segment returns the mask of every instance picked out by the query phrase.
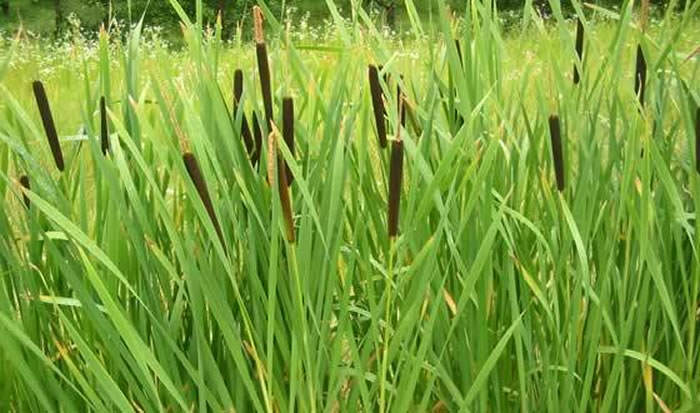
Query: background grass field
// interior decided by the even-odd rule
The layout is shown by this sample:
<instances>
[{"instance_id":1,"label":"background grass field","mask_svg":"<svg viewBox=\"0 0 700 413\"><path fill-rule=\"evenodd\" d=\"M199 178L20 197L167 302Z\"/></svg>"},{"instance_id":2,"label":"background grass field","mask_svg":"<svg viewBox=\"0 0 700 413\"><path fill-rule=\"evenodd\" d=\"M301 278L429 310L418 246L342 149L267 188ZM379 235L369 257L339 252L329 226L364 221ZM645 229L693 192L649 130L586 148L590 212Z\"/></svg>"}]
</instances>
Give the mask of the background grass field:
<instances>
[{"instance_id":1,"label":"background grass field","mask_svg":"<svg viewBox=\"0 0 700 413\"><path fill-rule=\"evenodd\" d=\"M202 15L182 15L184 47L170 47L151 27L113 28L92 39L78 34L51 44L19 34L0 43L0 364L0 410L9 411L621 411L700 410L700 277L699 230L700 184L696 155L700 73L700 60L691 54L700 43L700 2L664 13L645 24L637 4L629 1L614 11L573 3L585 27L584 59L577 60L574 47L576 22L565 19L554 1L552 20L542 21L527 7L528 25L505 29L487 2L471 1L465 15L451 15L441 2L431 21L419 17L405 1L411 30L396 36L380 28L360 7L341 17L327 1L333 22L321 28L276 20L263 5L274 105L272 129L263 121L262 161L253 167L241 137L242 123L264 117L254 42L219 40L220 28L202 29ZM367 75L369 64L380 65L389 141L401 140L404 150L398 238L386 234L391 149L379 147ZM34 80L43 80L60 137L66 169L56 170L32 91ZM555 184L548 118L561 118L566 187L560 193ZM290 243L277 179L284 161L295 178L289 189L296 240ZM183 153L194 154L209 192L221 237L183 161ZM294 151L282 137L282 97L294 98ZM644 105L634 91L637 46L641 45L648 67ZM102 155L99 101L106 97L110 152ZM239 110L232 116L234 69L244 72L244 90ZM406 96L409 121L400 128L397 82ZM19 177L27 174L32 190L22 192ZM571 80L575 63L583 76L577 86Z\"/></svg>"}]
</instances>

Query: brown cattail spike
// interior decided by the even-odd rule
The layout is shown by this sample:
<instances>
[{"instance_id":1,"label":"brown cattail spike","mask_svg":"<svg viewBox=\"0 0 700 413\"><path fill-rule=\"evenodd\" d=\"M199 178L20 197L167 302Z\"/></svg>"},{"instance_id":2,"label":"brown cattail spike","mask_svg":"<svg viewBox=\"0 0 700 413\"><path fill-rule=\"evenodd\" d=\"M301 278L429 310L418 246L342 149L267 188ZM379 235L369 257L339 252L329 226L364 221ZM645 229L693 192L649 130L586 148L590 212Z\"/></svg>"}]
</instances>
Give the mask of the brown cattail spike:
<instances>
[{"instance_id":1,"label":"brown cattail spike","mask_svg":"<svg viewBox=\"0 0 700 413\"><path fill-rule=\"evenodd\" d=\"M241 69L237 69L234 74L234 112L236 112L238 107L239 106L243 91L243 73Z\"/></svg>"},{"instance_id":2,"label":"brown cattail spike","mask_svg":"<svg viewBox=\"0 0 700 413\"><path fill-rule=\"evenodd\" d=\"M258 120L257 114L254 110L252 115L253 123L253 129L255 150L252 157L253 165L257 165L260 159L262 150L262 130L260 124Z\"/></svg>"},{"instance_id":3,"label":"brown cattail spike","mask_svg":"<svg viewBox=\"0 0 700 413\"><path fill-rule=\"evenodd\" d=\"M564 164L562 147L560 123L559 117L556 115L549 116L549 126L551 139L553 159L558 191L562 192L565 188L564 169Z\"/></svg>"},{"instance_id":4,"label":"brown cattail spike","mask_svg":"<svg viewBox=\"0 0 700 413\"><path fill-rule=\"evenodd\" d=\"M220 239L223 245L224 241L223 235L218 220L215 213L206 183L202 175L197 161L193 154L188 152L183 155L183 160L189 175L209 216Z\"/></svg>"},{"instance_id":5,"label":"brown cattail spike","mask_svg":"<svg viewBox=\"0 0 700 413\"><path fill-rule=\"evenodd\" d=\"M263 15L262 11L259 6L254 6L253 9L254 31L254 38L256 43L264 43L263 20Z\"/></svg>"},{"instance_id":6,"label":"brown cattail spike","mask_svg":"<svg viewBox=\"0 0 700 413\"><path fill-rule=\"evenodd\" d=\"M700 107L696 108L695 121L695 139L696 161L696 169L698 174L700 174Z\"/></svg>"},{"instance_id":7,"label":"brown cattail spike","mask_svg":"<svg viewBox=\"0 0 700 413\"><path fill-rule=\"evenodd\" d=\"M270 70L267 52L265 43L256 43L256 50L259 74L266 120L267 121L268 129L271 130L271 125L273 117Z\"/></svg>"},{"instance_id":8,"label":"brown cattail spike","mask_svg":"<svg viewBox=\"0 0 700 413\"><path fill-rule=\"evenodd\" d=\"M103 95L100 99L100 108L101 130L101 147L103 155L106 155L109 150L110 146L109 139L109 128L108 124L106 104L106 100Z\"/></svg>"},{"instance_id":9,"label":"brown cattail spike","mask_svg":"<svg viewBox=\"0 0 700 413\"><path fill-rule=\"evenodd\" d=\"M638 97L639 101L641 107L644 107L644 99L646 83L647 73L647 65L646 61L641 45L638 45L637 52L636 62L635 79L635 93Z\"/></svg>"},{"instance_id":10,"label":"brown cattail spike","mask_svg":"<svg viewBox=\"0 0 700 413\"><path fill-rule=\"evenodd\" d=\"M287 97L283 99L283 131L282 129L283 138L292 156L295 156L294 133L294 107L292 98ZM290 185L294 182L294 177L291 170L286 162L284 164L284 168L286 172L287 184Z\"/></svg>"},{"instance_id":11,"label":"brown cattail spike","mask_svg":"<svg viewBox=\"0 0 700 413\"><path fill-rule=\"evenodd\" d=\"M390 168L389 189L388 212L388 234L390 238L396 237L398 234L399 212L403 170L403 143L400 139L392 142L392 148Z\"/></svg>"},{"instance_id":12,"label":"brown cattail spike","mask_svg":"<svg viewBox=\"0 0 700 413\"><path fill-rule=\"evenodd\" d=\"M63 157L57 133L44 87L41 81L35 81L33 84L33 90L45 131L54 159L56 167L60 171L64 171L64 164Z\"/></svg>"},{"instance_id":13,"label":"brown cattail spike","mask_svg":"<svg viewBox=\"0 0 700 413\"><path fill-rule=\"evenodd\" d=\"M386 148L387 144L385 118L384 117L385 112L384 103L382 97L382 91L379 79L378 70L374 65L370 65L368 70L370 89L376 125L378 139L381 147Z\"/></svg>"},{"instance_id":14,"label":"brown cattail spike","mask_svg":"<svg viewBox=\"0 0 700 413\"><path fill-rule=\"evenodd\" d=\"M22 187L26 189L27 190L31 190L30 183L28 176L24 175L22 176L21 176L19 181ZM28 210L30 207L30 201L26 194L23 194L23 200L26 207Z\"/></svg>"},{"instance_id":15,"label":"brown cattail spike","mask_svg":"<svg viewBox=\"0 0 700 413\"><path fill-rule=\"evenodd\" d=\"M576 42L575 46L576 54L578 59L578 63L574 65L574 71L573 80L574 84L578 84L580 80L580 76L578 66L578 64L582 64L583 60L584 31L584 27L582 22L580 18L577 21Z\"/></svg>"}]
</instances>

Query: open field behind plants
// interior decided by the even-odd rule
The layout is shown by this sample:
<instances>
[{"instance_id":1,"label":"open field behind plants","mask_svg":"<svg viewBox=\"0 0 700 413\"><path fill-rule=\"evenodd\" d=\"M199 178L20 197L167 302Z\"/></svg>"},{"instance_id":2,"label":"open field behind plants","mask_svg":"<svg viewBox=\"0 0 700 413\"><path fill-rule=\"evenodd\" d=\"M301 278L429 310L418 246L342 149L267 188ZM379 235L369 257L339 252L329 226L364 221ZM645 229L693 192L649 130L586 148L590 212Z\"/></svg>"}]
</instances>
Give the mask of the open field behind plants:
<instances>
[{"instance_id":1,"label":"open field behind plants","mask_svg":"<svg viewBox=\"0 0 700 413\"><path fill-rule=\"evenodd\" d=\"M556 1L550 21L541 21L526 7L527 27L504 30L489 2L472 1L465 15L453 16L441 2L431 22L421 20L405 1L411 32L396 37L376 26L362 8L343 19L327 1L335 22L321 31L279 22L260 1L263 20L252 41L220 41L220 27L203 30L201 15L182 15L184 48L171 48L147 27L105 28L94 41L79 35L51 45L22 34L1 39L0 52L0 410L5 411L605 411L698 411L700 407L700 224L695 216L700 207L700 1L650 19L634 1L611 11L574 2L579 20L564 20Z\"/></svg>"}]
</instances>

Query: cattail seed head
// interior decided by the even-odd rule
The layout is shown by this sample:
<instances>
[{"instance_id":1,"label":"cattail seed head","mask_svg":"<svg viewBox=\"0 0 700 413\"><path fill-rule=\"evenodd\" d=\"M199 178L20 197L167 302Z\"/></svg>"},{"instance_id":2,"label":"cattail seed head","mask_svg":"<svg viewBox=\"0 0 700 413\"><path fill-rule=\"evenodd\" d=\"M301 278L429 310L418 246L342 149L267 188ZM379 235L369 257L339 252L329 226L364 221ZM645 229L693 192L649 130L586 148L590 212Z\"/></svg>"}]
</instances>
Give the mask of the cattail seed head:
<instances>
[{"instance_id":1,"label":"cattail seed head","mask_svg":"<svg viewBox=\"0 0 700 413\"><path fill-rule=\"evenodd\" d=\"M253 9L254 31L254 38L256 43L264 43L263 20L263 15L262 11L259 6L254 6Z\"/></svg>"},{"instance_id":2,"label":"cattail seed head","mask_svg":"<svg viewBox=\"0 0 700 413\"><path fill-rule=\"evenodd\" d=\"M647 64L641 45L638 45L637 52L636 62L635 79L635 93L638 97L639 101L641 107L644 107L644 99L646 83L647 73Z\"/></svg>"},{"instance_id":3,"label":"cattail seed head","mask_svg":"<svg viewBox=\"0 0 700 413\"><path fill-rule=\"evenodd\" d=\"M368 75L369 77L370 90L377 132L379 143L382 148L386 148L387 144L385 118L384 119L385 112L384 103L382 97L382 92L377 67L373 65L369 65Z\"/></svg>"},{"instance_id":4,"label":"cattail seed head","mask_svg":"<svg viewBox=\"0 0 700 413\"><path fill-rule=\"evenodd\" d=\"M56 129L48 101L42 81L35 81L33 84L33 90L44 128L52 153L57 168L60 172L64 170L64 161Z\"/></svg>"},{"instance_id":5,"label":"cattail seed head","mask_svg":"<svg viewBox=\"0 0 700 413\"><path fill-rule=\"evenodd\" d=\"M265 43L256 43L256 50L261 89L266 120L269 130L271 130L271 125L273 117L271 86L271 78L268 57Z\"/></svg>"},{"instance_id":6,"label":"cattail seed head","mask_svg":"<svg viewBox=\"0 0 700 413\"><path fill-rule=\"evenodd\" d=\"M238 107L240 104L240 100L242 96L243 90L243 73L241 69L237 69L234 74L234 113L236 112Z\"/></svg>"},{"instance_id":7,"label":"cattail seed head","mask_svg":"<svg viewBox=\"0 0 700 413\"><path fill-rule=\"evenodd\" d=\"M283 138L292 156L295 156L294 133L294 109L293 100L290 96L283 99L283 119L282 130ZM287 184L290 185L294 182L294 177L291 170L285 161L284 166L287 179Z\"/></svg>"},{"instance_id":8,"label":"cattail seed head","mask_svg":"<svg viewBox=\"0 0 700 413\"><path fill-rule=\"evenodd\" d=\"M399 230L398 226L399 222L399 215L401 191L403 171L403 142L399 140L392 141L392 149L390 167L389 188L388 211L388 234L391 239L398 235Z\"/></svg>"},{"instance_id":9,"label":"cattail seed head","mask_svg":"<svg viewBox=\"0 0 700 413\"><path fill-rule=\"evenodd\" d=\"M22 175L20 178L19 183L20 181L21 186L27 190L31 190L30 183L29 179L27 175ZM26 207L28 210L30 207L30 201L26 194L23 194L23 200Z\"/></svg>"},{"instance_id":10,"label":"cattail seed head","mask_svg":"<svg viewBox=\"0 0 700 413\"><path fill-rule=\"evenodd\" d=\"M582 22L580 18L577 21L576 41L575 48L577 57L580 64L582 64L583 60L584 31L584 27ZM574 73L573 80L574 84L578 84L580 80L580 76L577 63L574 66Z\"/></svg>"},{"instance_id":11,"label":"cattail seed head","mask_svg":"<svg viewBox=\"0 0 700 413\"><path fill-rule=\"evenodd\" d=\"M223 234L214 210L207 186L195 156L191 152L186 152L183 156L183 160L189 176L193 183L219 237L223 245L224 242Z\"/></svg>"},{"instance_id":12,"label":"cattail seed head","mask_svg":"<svg viewBox=\"0 0 700 413\"><path fill-rule=\"evenodd\" d=\"M100 99L100 108L101 130L101 147L103 155L106 155L109 150L110 146L109 139L109 128L108 124L106 104L106 100L103 95Z\"/></svg>"},{"instance_id":13,"label":"cattail seed head","mask_svg":"<svg viewBox=\"0 0 700 413\"><path fill-rule=\"evenodd\" d=\"M563 192L565 188L564 165L562 146L561 136L560 121L558 115L553 115L549 117L549 126L550 132L555 173L557 183L557 187L560 192Z\"/></svg>"}]
</instances>

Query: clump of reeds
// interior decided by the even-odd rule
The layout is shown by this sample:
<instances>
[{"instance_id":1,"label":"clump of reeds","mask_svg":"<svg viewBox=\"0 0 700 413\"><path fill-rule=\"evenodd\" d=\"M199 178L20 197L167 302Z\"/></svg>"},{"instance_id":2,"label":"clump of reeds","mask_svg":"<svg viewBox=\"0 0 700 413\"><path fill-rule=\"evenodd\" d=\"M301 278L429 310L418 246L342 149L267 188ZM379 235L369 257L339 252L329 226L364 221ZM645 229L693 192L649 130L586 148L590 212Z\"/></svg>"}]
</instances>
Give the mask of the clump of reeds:
<instances>
[{"instance_id":1,"label":"clump of reeds","mask_svg":"<svg viewBox=\"0 0 700 413\"><path fill-rule=\"evenodd\" d=\"M254 36L256 44L256 53L264 107L267 124L270 130L273 117L271 86L271 79L268 56L264 38L263 23L263 17L261 9L257 6L253 7L254 27Z\"/></svg>"},{"instance_id":2,"label":"clump of reeds","mask_svg":"<svg viewBox=\"0 0 700 413\"><path fill-rule=\"evenodd\" d=\"M248 154L254 166L255 166L257 162L253 160L255 151L256 151L255 144L244 112L242 115L241 132L241 136ZM235 119L238 113L241 98L243 91L243 70L237 69L234 74L234 93L233 118Z\"/></svg>"},{"instance_id":3,"label":"clump of reeds","mask_svg":"<svg viewBox=\"0 0 700 413\"><path fill-rule=\"evenodd\" d=\"M557 183L557 187L560 192L564 191L565 187L564 164L562 147L560 123L559 117L556 115L549 116L549 126L551 139L553 160L556 179Z\"/></svg>"},{"instance_id":4,"label":"clump of reeds","mask_svg":"<svg viewBox=\"0 0 700 413\"><path fill-rule=\"evenodd\" d=\"M22 175L19 180L21 186L27 190L31 190L30 183L29 179L27 175ZM30 207L30 201L26 194L23 193L23 200L26 207L28 210Z\"/></svg>"},{"instance_id":5,"label":"clump of reeds","mask_svg":"<svg viewBox=\"0 0 700 413\"><path fill-rule=\"evenodd\" d=\"M385 111L383 99L383 95L379 79L379 76L377 67L373 65L369 65L368 75L369 77L370 90L374 114L378 139L381 147L386 148L387 144L385 118Z\"/></svg>"},{"instance_id":6,"label":"clump of reeds","mask_svg":"<svg viewBox=\"0 0 700 413\"><path fill-rule=\"evenodd\" d=\"M397 237L399 230L399 220L400 200L403 171L403 144L402 140L396 140L392 142L392 149L390 165L389 190L388 207L388 234L390 238Z\"/></svg>"},{"instance_id":7,"label":"clump of reeds","mask_svg":"<svg viewBox=\"0 0 700 413\"><path fill-rule=\"evenodd\" d=\"M575 49L579 64L582 65L583 59L584 32L584 27L582 22L579 17L577 20L577 25L576 38ZM580 81L580 75L578 67L578 64L574 63L574 69L573 80L574 84L578 84Z\"/></svg>"},{"instance_id":8,"label":"clump of reeds","mask_svg":"<svg viewBox=\"0 0 700 413\"><path fill-rule=\"evenodd\" d=\"M63 156L54 122L49 104L42 81L35 81L33 84L33 90L47 138L49 143L56 166L59 171L64 171L64 163Z\"/></svg>"},{"instance_id":9,"label":"clump of reeds","mask_svg":"<svg viewBox=\"0 0 700 413\"><path fill-rule=\"evenodd\" d=\"M647 74L647 64L641 45L638 45L637 52L636 60L635 77L635 93L639 100L640 105L643 109L644 105L644 99L646 82Z\"/></svg>"},{"instance_id":10,"label":"clump of reeds","mask_svg":"<svg viewBox=\"0 0 700 413\"><path fill-rule=\"evenodd\" d=\"M700 175L700 106L695 111L695 168Z\"/></svg>"},{"instance_id":11,"label":"clump of reeds","mask_svg":"<svg viewBox=\"0 0 700 413\"><path fill-rule=\"evenodd\" d=\"M100 99L100 109L101 131L101 147L103 155L106 155L110 148L109 137L109 128L108 124L106 104L106 100L103 95Z\"/></svg>"},{"instance_id":12,"label":"clump of reeds","mask_svg":"<svg viewBox=\"0 0 700 413\"><path fill-rule=\"evenodd\" d=\"M192 181L207 212L223 245L224 242L224 238L212 204L207 185L201 173L201 171L196 158L191 152L185 152L183 155L183 160L189 176Z\"/></svg>"},{"instance_id":13,"label":"clump of reeds","mask_svg":"<svg viewBox=\"0 0 700 413\"><path fill-rule=\"evenodd\" d=\"M293 100L290 96L283 99L282 134L283 138L292 156L295 156L294 133L294 109ZM293 174L287 162L284 162L284 168L286 175L288 185L292 184L294 180Z\"/></svg>"}]
</instances>

